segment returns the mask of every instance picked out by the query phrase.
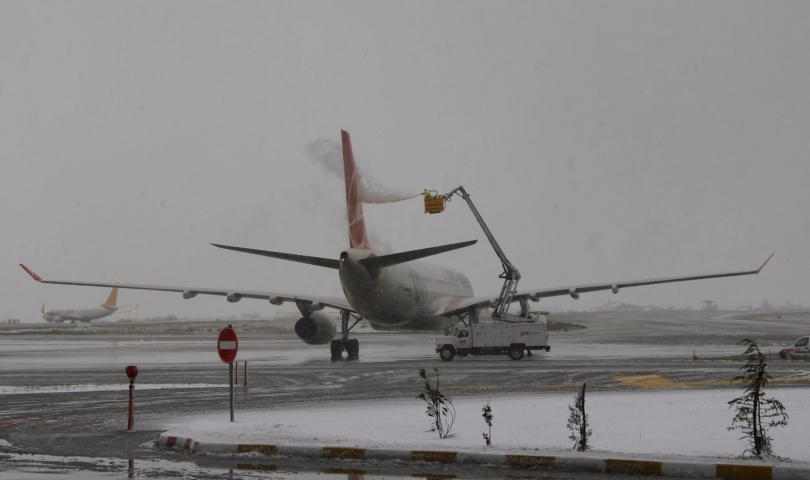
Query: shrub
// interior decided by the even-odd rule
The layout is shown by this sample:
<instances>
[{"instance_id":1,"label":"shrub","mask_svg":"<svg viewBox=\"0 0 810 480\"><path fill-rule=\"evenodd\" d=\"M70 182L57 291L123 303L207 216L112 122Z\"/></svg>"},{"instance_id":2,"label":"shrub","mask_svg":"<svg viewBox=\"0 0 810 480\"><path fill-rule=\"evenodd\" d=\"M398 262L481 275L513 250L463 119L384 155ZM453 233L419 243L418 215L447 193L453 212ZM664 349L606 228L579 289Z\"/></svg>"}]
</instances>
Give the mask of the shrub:
<instances>
[{"instance_id":1,"label":"shrub","mask_svg":"<svg viewBox=\"0 0 810 480\"><path fill-rule=\"evenodd\" d=\"M491 408L490 403L490 398L487 403L482 409L482 415L488 427L488 433L483 433L483 437L486 443L486 446L491 446L491 440L492 438L491 433L492 421L493 417Z\"/></svg>"},{"instance_id":2,"label":"shrub","mask_svg":"<svg viewBox=\"0 0 810 480\"><path fill-rule=\"evenodd\" d=\"M428 416L432 418L433 425L430 431L437 431L440 438L446 438L450 433L455 419L456 413L451 398L443 394L440 390L440 384L438 368L433 368L436 375L436 384L435 389L431 384L427 376L425 369L420 369L419 374L424 382L422 392L416 397L425 401L427 405L426 412Z\"/></svg>"},{"instance_id":3,"label":"shrub","mask_svg":"<svg viewBox=\"0 0 810 480\"><path fill-rule=\"evenodd\" d=\"M743 373L735 377L732 381L742 381L743 395L728 402L729 408L734 407L736 412L732 422L732 426L727 428L728 431L739 430L744 434L740 439L748 440L749 445L745 452L757 457L772 454L771 439L767 434L768 428L786 426L788 422L788 416L782 403L774 398L769 398L765 396L764 388L772 378L767 371L766 357L760 351L756 342L749 339L744 339L738 343L748 346L745 355L749 355L746 363L741 369Z\"/></svg>"},{"instance_id":4,"label":"shrub","mask_svg":"<svg viewBox=\"0 0 810 480\"><path fill-rule=\"evenodd\" d=\"M589 450L588 439L592 434L592 430L588 428L588 417L585 410L585 400L586 384L583 382L582 389L575 398L574 404L569 406L570 415L568 420L567 427L571 432L569 439L574 442L574 449L582 452Z\"/></svg>"}]
</instances>

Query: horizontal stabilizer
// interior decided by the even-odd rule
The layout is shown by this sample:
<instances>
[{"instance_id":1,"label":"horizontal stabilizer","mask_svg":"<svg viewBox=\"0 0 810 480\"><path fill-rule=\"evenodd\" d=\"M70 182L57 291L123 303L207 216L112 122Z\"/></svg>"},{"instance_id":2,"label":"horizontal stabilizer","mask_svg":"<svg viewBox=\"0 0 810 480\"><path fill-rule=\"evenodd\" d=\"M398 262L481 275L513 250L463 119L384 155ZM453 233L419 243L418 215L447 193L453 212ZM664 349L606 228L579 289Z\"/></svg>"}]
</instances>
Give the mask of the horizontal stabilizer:
<instances>
[{"instance_id":1,"label":"horizontal stabilizer","mask_svg":"<svg viewBox=\"0 0 810 480\"><path fill-rule=\"evenodd\" d=\"M380 269L394 265L408 262L422 258L435 255L449 251L466 247L477 243L477 240L473 240L464 242L410 251L380 256L368 257L358 262L368 270Z\"/></svg>"},{"instance_id":2,"label":"horizontal stabilizer","mask_svg":"<svg viewBox=\"0 0 810 480\"><path fill-rule=\"evenodd\" d=\"M261 250L215 244L210 244L216 247L240 252L292 261L317 266L336 269L340 269L340 262L336 259L332 259L299 255L277 252Z\"/></svg>"},{"instance_id":3,"label":"horizontal stabilizer","mask_svg":"<svg viewBox=\"0 0 810 480\"><path fill-rule=\"evenodd\" d=\"M138 308L139 304L137 304L133 307L134 306L111 307L116 309L115 310L114 312L111 312L116 314L127 313L136 313Z\"/></svg>"}]
</instances>

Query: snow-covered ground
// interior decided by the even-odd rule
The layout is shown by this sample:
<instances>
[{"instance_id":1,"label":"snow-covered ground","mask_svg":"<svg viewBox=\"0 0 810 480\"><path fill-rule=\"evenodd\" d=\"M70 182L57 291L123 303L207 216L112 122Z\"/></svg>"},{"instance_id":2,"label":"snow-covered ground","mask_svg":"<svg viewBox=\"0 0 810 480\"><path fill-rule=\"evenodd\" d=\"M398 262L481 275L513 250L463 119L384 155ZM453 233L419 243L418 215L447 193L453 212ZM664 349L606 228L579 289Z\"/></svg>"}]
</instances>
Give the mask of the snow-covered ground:
<instances>
[{"instance_id":1,"label":"snow-covered ground","mask_svg":"<svg viewBox=\"0 0 810 480\"><path fill-rule=\"evenodd\" d=\"M431 424L420 400L364 403L243 412L236 411L236 422L230 424L228 413L173 418L148 427L166 430L172 435L191 437L199 441L301 445L333 445L405 449L447 449L473 451L526 452L571 452L566 425L573 394L546 394L548 395L495 397L490 400L493 414L493 448L487 449L481 434L487 430L480 412L487 398L456 399L457 417L451 438L441 439L429 429ZM726 404L739 392L735 389L712 390L588 393L586 408L593 431L592 444L596 452L664 457L739 457L747 446L738 433L726 431L734 414ZM810 451L807 447L807 433L810 429L810 414L805 407L810 397L810 388L784 388L767 391L784 403L790 416L788 427L771 430L776 455L798 462L810 462Z\"/></svg>"}]
</instances>

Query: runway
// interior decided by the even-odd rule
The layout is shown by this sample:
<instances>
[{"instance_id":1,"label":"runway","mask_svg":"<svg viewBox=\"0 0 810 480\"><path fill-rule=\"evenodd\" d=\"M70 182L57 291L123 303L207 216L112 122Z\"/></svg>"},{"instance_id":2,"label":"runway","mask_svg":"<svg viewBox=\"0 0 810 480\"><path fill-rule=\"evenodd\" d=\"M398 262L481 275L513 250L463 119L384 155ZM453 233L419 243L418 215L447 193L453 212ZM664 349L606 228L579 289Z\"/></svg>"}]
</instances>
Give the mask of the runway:
<instances>
[{"instance_id":1,"label":"runway","mask_svg":"<svg viewBox=\"0 0 810 480\"><path fill-rule=\"evenodd\" d=\"M550 332L551 351L513 362L504 356L458 358L443 363L435 352L434 333L359 333L360 357L356 360L331 361L327 346L307 346L290 333L271 333L248 322L233 323L240 338L238 360L248 360L250 385L236 387L235 410L265 409L277 406L414 398L419 390L418 369L438 367L447 392L456 398L572 391L585 382L596 391L628 391L646 389L714 388L727 386L742 364L742 348L734 344L744 337L758 340L763 351L774 353L770 366L775 388L810 387L810 362L778 360L777 350L810 331L810 314L774 316L735 316L698 312L637 312L617 313L564 314L549 318L588 327L580 330ZM0 439L12 444L14 451L50 455L149 460L173 460L172 454L149 447L159 432L138 428L166 416L228 410L228 368L216 355L216 333L226 322L211 322L168 333L162 327L151 334L140 328L85 327L85 333L44 333L34 330L0 328ZM124 366L137 365L141 371L136 384L136 433L126 433L127 392Z\"/></svg>"}]
</instances>

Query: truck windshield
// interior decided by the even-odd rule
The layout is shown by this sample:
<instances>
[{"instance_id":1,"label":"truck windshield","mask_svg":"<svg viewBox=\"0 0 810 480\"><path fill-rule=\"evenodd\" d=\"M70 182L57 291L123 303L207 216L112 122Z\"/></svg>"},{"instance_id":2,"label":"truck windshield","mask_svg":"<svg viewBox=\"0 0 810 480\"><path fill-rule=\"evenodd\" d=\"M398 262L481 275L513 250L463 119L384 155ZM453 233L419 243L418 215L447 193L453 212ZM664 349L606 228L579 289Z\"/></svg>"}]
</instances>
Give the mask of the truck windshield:
<instances>
[{"instance_id":1,"label":"truck windshield","mask_svg":"<svg viewBox=\"0 0 810 480\"><path fill-rule=\"evenodd\" d=\"M810 337L802 337L796 342L794 346L798 347L807 346L810 339Z\"/></svg>"},{"instance_id":2,"label":"truck windshield","mask_svg":"<svg viewBox=\"0 0 810 480\"><path fill-rule=\"evenodd\" d=\"M459 332L457 335L458 338L462 338L469 337L469 332L465 330L461 330L463 331L459 331Z\"/></svg>"}]
</instances>

